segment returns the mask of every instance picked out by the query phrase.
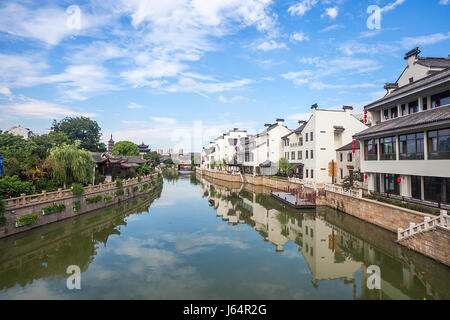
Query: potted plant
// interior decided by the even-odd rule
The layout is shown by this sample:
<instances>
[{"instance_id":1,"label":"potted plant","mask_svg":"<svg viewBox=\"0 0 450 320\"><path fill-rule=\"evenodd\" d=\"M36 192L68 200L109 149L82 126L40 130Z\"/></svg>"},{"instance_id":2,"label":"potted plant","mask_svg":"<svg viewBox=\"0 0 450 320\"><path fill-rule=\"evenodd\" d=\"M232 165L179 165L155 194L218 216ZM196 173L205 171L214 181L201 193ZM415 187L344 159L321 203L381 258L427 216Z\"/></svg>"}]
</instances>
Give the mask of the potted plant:
<instances>
[{"instance_id":1,"label":"potted plant","mask_svg":"<svg viewBox=\"0 0 450 320\"><path fill-rule=\"evenodd\" d=\"M38 215L34 213L32 214L27 215L17 218L16 221L16 226L17 228L30 225L34 223L37 220L38 216Z\"/></svg>"}]
</instances>

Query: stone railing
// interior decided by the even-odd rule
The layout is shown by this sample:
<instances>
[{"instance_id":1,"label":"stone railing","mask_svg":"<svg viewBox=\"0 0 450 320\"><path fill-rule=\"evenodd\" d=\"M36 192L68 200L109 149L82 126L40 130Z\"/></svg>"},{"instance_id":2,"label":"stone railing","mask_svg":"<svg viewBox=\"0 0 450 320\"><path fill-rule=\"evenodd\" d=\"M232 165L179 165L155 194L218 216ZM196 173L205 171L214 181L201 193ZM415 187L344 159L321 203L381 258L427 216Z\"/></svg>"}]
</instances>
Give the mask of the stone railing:
<instances>
[{"instance_id":1,"label":"stone railing","mask_svg":"<svg viewBox=\"0 0 450 320\"><path fill-rule=\"evenodd\" d=\"M438 216L433 218L429 217L425 217L423 222L419 224L411 223L408 229L403 230L402 228L398 228L397 237L398 241L402 240L416 234L424 232L434 228L434 227L439 226L446 228L450 228L450 217L445 210L441 210L441 214Z\"/></svg>"},{"instance_id":2,"label":"stone railing","mask_svg":"<svg viewBox=\"0 0 450 320\"><path fill-rule=\"evenodd\" d=\"M324 190L327 191L336 193L352 197L358 198L362 198L363 196L363 191L362 189L352 190L354 189L347 190L349 191L344 190L344 188L340 186L329 184L324 184Z\"/></svg>"},{"instance_id":3,"label":"stone railing","mask_svg":"<svg viewBox=\"0 0 450 320\"><path fill-rule=\"evenodd\" d=\"M19 197L7 199L3 200L5 204L5 209L8 210L20 207L37 204L44 202L69 198L73 196L72 189L67 189L63 190L59 187L58 191L53 192L49 192L43 191L40 194L28 195L23 194ZM85 189L84 194L89 194L112 189L116 188L116 182L111 182L109 183L104 183L97 185L89 185L83 189ZM125 187L139 183L138 178L132 178L127 180L123 180L123 186ZM157 173L152 175L142 176L141 178L141 182L149 181L153 178L157 177Z\"/></svg>"}]
</instances>

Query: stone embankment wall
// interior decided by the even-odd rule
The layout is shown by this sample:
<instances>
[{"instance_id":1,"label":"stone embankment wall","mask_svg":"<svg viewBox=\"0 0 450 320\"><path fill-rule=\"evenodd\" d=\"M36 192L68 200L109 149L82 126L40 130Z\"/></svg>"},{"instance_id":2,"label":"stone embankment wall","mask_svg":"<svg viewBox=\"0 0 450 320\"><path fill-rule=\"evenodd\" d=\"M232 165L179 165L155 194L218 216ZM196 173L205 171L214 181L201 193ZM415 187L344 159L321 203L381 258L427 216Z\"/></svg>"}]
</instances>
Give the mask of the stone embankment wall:
<instances>
[{"instance_id":1,"label":"stone embankment wall","mask_svg":"<svg viewBox=\"0 0 450 320\"><path fill-rule=\"evenodd\" d=\"M136 178L123 181L123 187L116 187L115 182L103 184L95 186L89 186L85 188L85 193L81 196L73 196L71 189L52 193L36 195L32 197L28 196L11 199L7 202L6 211L3 216L6 218L6 224L0 227L0 238L26 231L45 225L79 215L88 212L110 206L134 197L151 192L161 186L162 182L158 178L158 174L141 177L141 182ZM38 214L37 220L30 225L20 227L16 227L16 219L29 214ZM45 215L41 212L44 208L54 204L65 204L65 211ZM96 196L100 196L102 200L92 203L87 203L85 199ZM75 212L73 207L74 201L80 201L81 206L80 210ZM105 203L104 198L109 195L113 196L113 200ZM149 184L149 188L141 191L140 188L145 184ZM124 190L124 194L119 196L115 192L119 190ZM139 189L134 192L132 191L134 186ZM127 196L127 189L131 190Z\"/></svg>"},{"instance_id":2,"label":"stone embankment wall","mask_svg":"<svg viewBox=\"0 0 450 320\"><path fill-rule=\"evenodd\" d=\"M438 226L433 229L420 233L416 234L404 239L400 240L399 243L415 251L419 252L448 266L450 266L450 230L443 227Z\"/></svg>"}]
</instances>

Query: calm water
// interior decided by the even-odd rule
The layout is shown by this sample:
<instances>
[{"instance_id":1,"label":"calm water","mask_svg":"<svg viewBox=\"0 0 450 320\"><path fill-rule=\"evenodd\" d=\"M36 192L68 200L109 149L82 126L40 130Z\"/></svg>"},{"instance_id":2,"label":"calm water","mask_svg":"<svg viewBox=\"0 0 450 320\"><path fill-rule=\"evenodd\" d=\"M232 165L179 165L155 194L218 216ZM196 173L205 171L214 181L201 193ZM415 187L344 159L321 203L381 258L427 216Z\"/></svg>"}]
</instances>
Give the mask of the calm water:
<instances>
[{"instance_id":1,"label":"calm water","mask_svg":"<svg viewBox=\"0 0 450 320\"><path fill-rule=\"evenodd\" d=\"M296 211L285 207L269 197L263 188L197 180L194 176L184 175L165 180L163 190L113 207L0 240L0 299L274 299L450 299L450 273L449 268L394 244L395 235L331 209L324 208L306 211ZM77 264L81 269L81 290L68 290L66 286L66 267ZM380 266L381 273L381 290L368 290L367 285L367 268L372 265Z\"/></svg>"}]
</instances>

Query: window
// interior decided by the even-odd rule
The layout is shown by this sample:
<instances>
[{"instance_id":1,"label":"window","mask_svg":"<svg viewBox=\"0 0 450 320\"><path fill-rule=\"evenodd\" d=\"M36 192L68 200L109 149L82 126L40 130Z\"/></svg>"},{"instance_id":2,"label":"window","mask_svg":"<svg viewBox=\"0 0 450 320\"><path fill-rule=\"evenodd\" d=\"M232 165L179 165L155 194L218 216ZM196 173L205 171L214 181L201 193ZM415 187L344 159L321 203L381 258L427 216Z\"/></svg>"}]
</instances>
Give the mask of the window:
<instances>
[{"instance_id":1,"label":"window","mask_svg":"<svg viewBox=\"0 0 450 320\"><path fill-rule=\"evenodd\" d=\"M312 149L310 152L310 158L313 159L314 158L314 154Z\"/></svg>"},{"instance_id":2,"label":"window","mask_svg":"<svg viewBox=\"0 0 450 320\"><path fill-rule=\"evenodd\" d=\"M407 105L403 104L401 106L401 115L404 116L406 115L406 106Z\"/></svg>"},{"instance_id":3,"label":"window","mask_svg":"<svg viewBox=\"0 0 450 320\"><path fill-rule=\"evenodd\" d=\"M298 151L298 160L302 160L302 151Z\"/></svg>"},{"instance_id":4,"label":"window","mask_svg":"<svg viewBox=\"0 0 450 320\"><path fill-rule=\"evenodd\" d=\"M415 134L401 135L399 137L400 160L424 160L424 133L413 133Z\"/></svg>"},{"instance_id":5,"label":"window","mask_svg":"<svg viewBox=\"0 0 450 320\"><path fill-rule=\"evenodd\" d=\"M398 107L392 107L391 110L391 119L397 118L398 116Z\"/></svg>"},{"instance_id":6,"label":"window","mask_svg":"<svg viewBox=\"0 0 450 320\"><path fill-rule=\"evenodd\" d=\"M385 177L384 182L384 188L386 193L392 194L399 195L399 186L398 181L399 175L393 174L385 174L384 177Z\"/></svg>"},{"instance_id":7,"label":"window","mask_svg":"<svg viewBox=\"0 0 450 320\"><path fill-rule=\"evenodd\" d=\"M313 141L314 139L314 134L312 131L310 134L310 140Z\"/></svg>"},{"instance_id":8,"label":"window","mask_svg":"<svg viewBox=\"0 0 450 320\"><path fill-rule=\"evenodd\" d=\"M341 167L340 172L340 176L342 180L344 177L343 170Z\"/></svg>"},{"instance_id":9,"label":"window","mask_svg":"<svg viewBox=\"0 0 450 320\"><path fill-rule=\"evenodd\" d=\"M428 131L427 135L428 137L428 159L450 159L450 128L444 129L432 131Z\"/></svg>"},{"instance_id":10,"label":"window","mask_svg":"<svg viewBox=\"0 0 450 320\"><path fill-rule=\"evenodd\" d=\"M291 152L291 160L295 160L295 152L293 152L295 151Z\"/></svg>"},{"instance_id":11,"label":"window","mask_svg":"<svg viewBox=\"0 0 450 320\"><path fill-rule=\"evenodd\" d=\"M269 147L269 140L268 137L266 143L267 141L267 147Z\"/></svg>"},{"instance_id":12,"label":"window","mask_svg":"<svg viewBox=\"0 0 450 320\"><path fill-rule=\"evenodd\" d=\"M308 133L306 133L305 137L305 141L308 142Z\"/></svg>"},{"instance_id":13,"label":"window","mask_svg":"<svg viewBox=\"0 0 450 320\"><path fill-rule=\"evenodd\" d=\"M425 200L439 202L450 203L450 191L449 193L450 185L450 178L432 177L424 177L424 196Z\"/></svg>"},{"instance_id":14,"label":"window","mask_svg":"<svg viewBox=\"0 0 450 320\"><path fill-rule=\"evenodd\" d=\"M411 176L411 194L413 198L417 199L421 199L421 177L419 176Z\"/></svg>"},{"instance_id":15,"label":"window","mask_svg":"<svg viewBox=\"0 0 450 320\"><path fill-rule=\"evenodd\" d=\"M412 77L410 78L409 79L409 83L413 83L414 82L414 78Z\"/></svg>"},{"instance_id":16,"label":"window","mask_svg":"<svg viewBox=\"0 0 450 320\"><path fill-rule=\"evenodd\" d=\"M308 169L306 169L306 178L308 178Z\"/></svg>"},{"instance_id":17,"label":"window","mask_svg":"<svg viewBox=\"0 0 450 320\"><path fill-rule=\"evenodd\" d=\"M427 102L427 98L425 98L427 97L423 98L423 111L427 110L428 109Z\"/></svg>"},{"instance_id":18,"label":"window","mask_svg":"<svg viewBox=\"0 0 450 320\"><path fill-rule=\"evenodd\" d=\"M382 160L396 160L396 137L384 137L380 139L381 159Z\"/></svg>"},{"instance_id":19,"label":"window","mask_svg":"<svg viewBox=\"0 0 450 320\"><path fill-rule=\"evenodd\" d=\"M306 150L305 153L305 158L308 159L308 150Z\"/></svg>"},{"instance_id":20,"label":"window","mask_svg":"<svg viewBox=\"0 0 450 320\"><path fill-rule=\"evenodd\" d=\"M385 109L383 112L383 114L384 120L388 120L389 118L389 109Z\"/></svg>"},{"instance_id":21,"label":"window","mask_svg":"<svg viewBox=\"0 0 450 320\"><path fill-rule=\"evenodd\" d=\"M376 173L375 178L375 191L379 193L381 192L381 175L380 173Z\"/></svg>"},{"instance_id":22,"label":"window","mask_svg":"<svg viewBox=\"0 0 450 320\"><path fill-rule=\"evenodd\" d=\"M436 108L445 105L450 104L450 92L448 89L447 91L431 96L431 108Z\"/></svg>"},{"instance_id":23,"label":"window","mask_svg":"<svg viewBox=\"0 0 450 320\"><path fill-rule=\"evenodd\" d=\"M378 150L377 141L376 139L372 139L370 140L365 140L364 143L364 150L365 160L378 160Z\"/></svg>"},{"instance_id":24,"label":"window","mask_svg":"<svg viewBox=\"0 0 450 320\"><path fill-rule=\"evenodd\" d=\"M409 114L411 114L415 113L419 111L419 107L417 99L416 101L411 101L413 102L408 103L408 106Z\"/></svg>"},{"instance_id":25,"label":"window","mask_svg":"<svg viewBox=\"0 0 450 320\"><path fill-rule=\"evenodd\" d=\"M340 153L340 162L343 162L343 153Z\"/></svg>"},{"instance_id":26,"label":"window","mask_svg":"<svg viewBox=\"0 0 450 320\"><path fill-rule=\"evenodd\" d=\"M285 143L284 144L285 146L289 146L289 140L285 139Z\"/></svg>"},{"instance_id":27,"label":"window","mask_svg":"<svg viewBox=\"0 0 450 320\"><path fill-rule=\"evenodd\" d=\"M315 178L314 177L314 171L315 170L311 169L311 179Z\"/></svg>"},{"instance_id":28,"label":"window","mask_svg":"<svg viewBox=\"0 0 450 320\"><path fill-rule=\"evenodd\" d=\"M347 160L348 162L352 162L352 152L348 152L347 155Z\"/></svg>"}]
</instances>

